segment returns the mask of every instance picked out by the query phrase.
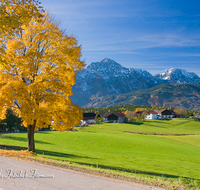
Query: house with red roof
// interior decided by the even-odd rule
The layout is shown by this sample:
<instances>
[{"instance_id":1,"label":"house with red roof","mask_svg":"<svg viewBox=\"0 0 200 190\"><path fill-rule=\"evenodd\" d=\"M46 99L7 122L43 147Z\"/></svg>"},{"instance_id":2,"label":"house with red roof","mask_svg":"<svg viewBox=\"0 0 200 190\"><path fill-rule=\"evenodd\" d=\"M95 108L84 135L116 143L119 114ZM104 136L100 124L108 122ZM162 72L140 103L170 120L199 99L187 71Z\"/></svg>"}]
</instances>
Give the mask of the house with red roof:
<instances>
[{"instance_id":1,"label":"house with red roof","mask_svg":"<svg viewBox=\"0 0 200 190\"><path fill-rule=\"evenodd\" d=\"M148 111L146 116L145 119L158 119L158 113L154 111Z\"/></svg>"},{"instance_id":2,"label":"house with red roof","mask_svg":"<svg viewBox=\"0 0 200 190\"><path fill-rule=\"evenodd\" d=\"M116 122L121 123L127 122L125 121L127 120L126 117L124 113L106 113L103 115L104 121Z\"/></svg>"}]
</instances>

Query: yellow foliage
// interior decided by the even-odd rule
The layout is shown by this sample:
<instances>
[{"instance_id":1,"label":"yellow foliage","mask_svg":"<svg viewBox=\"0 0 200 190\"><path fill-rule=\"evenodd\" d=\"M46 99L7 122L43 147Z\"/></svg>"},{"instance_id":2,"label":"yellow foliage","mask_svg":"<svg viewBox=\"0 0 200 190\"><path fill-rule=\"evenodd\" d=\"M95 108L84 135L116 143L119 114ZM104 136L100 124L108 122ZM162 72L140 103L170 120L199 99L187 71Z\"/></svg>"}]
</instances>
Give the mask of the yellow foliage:
<instances>
[{"instance_id":1,"label":"yellow foliage","mask_svg":"<svg viewBox=\"0 0 200 190\"><path fill-rule=\"evenodd\" d=\"M40 5L40 2L37 0L1 0L0 3L0 37L1 35L0 42L0 65L6 65L7 61L5 56L2 54L4 54L6 49L7 49L5 40L12 38L14 34L20 34L22 31L21 25L28 24L31 19L33 18L38 20L43 16L42 14L44 11Z\"/></svg>"},{"instance_id":2,"label":"yellow foliage","mask_svg":"<svg viewBox=\"0 0 200 190\"><path fill-rule=\"evenodd\" d=\"M12 34L15 30L15 32L18 31L21 25L26 24L30 21L31 18L38 19L42 16L43 9L42 8L40 5L40 2L36 0L1 0L0 7L0 32L7 32L10 34Z\"/></svg>"},{"instance_id":3,"label":"yellow foliage","mask_svg":"<svg viewBox=\"0 0 200 190\"><path fill-rule=\"evenodd\" d=\"M125 113L125 115L130 111L126 110Z\"/></svg>"},{"instance_id":4,"label":"yellow foliage","mask_svg":"<svg viewBox=\"0 0 200 190\"><path fill-rule=\"evenodd\" d=\"M22 151L8 150L2 150L1 148L0 153L0 155L10 157L23 157L21 158L28 157L36 155L32 152L26 151L20 150Z\"/></svg>"},{"instance_id":5,"label":"yellow foliage","mask_svg":"<svg viewBox=\"0 0 200 190\"><path fill-rule=\"evenodd\" d=\"M54 123L52 127L61 131L67 130L78 124L82 118L82 109L72 103L69 97L72 95L72 86L75 82L76 71L80 70L84 68L84 62L80 60L81 56L81 46L78 45L75 37L65 35L63 31L60 30L56 23L51 20L47 13L38 21L37 19L33 19L27 24L20 26L23 30L19 33L15 33L9 38L5 37L0 41L3 41L4 51L0 51L0 57L3 57L4 66L1 66L0 71L0 116L3 117L6 109L10 107L17 112L22 119L25 126L32 125L36 122L36 129L48 127L54 119Z\"/></svg>"},{"instance_id":6,"label":"yellow foliage","mask_svg":"<svg viewBox=\"0 0 200 190\"><path fill-rule=\"evenodd\" d=\"M136 108L135 112L136 110L136 112L139 111L148 111L147 108Z\"/></svg>"}]
</instances>

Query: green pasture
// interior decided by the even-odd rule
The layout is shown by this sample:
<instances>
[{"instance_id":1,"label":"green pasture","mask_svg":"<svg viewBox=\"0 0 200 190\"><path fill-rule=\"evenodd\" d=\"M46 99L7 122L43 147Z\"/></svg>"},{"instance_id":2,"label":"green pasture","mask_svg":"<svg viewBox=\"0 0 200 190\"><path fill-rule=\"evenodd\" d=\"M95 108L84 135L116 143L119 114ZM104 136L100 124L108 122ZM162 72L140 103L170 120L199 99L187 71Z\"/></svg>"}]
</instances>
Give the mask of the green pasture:
<instances>
[{"instance_id":1,"label":"green pasture","mask_svg":"<svg viewBox=\"0 0 200 190\"><path fill-rule=\"evenodd\" d=\"M150 135L154 134L169 135L186 135L193 134L200 135L200 122L195 121L188 119L166 119L164 120L148 120L137 122L131 124L127 123L115 123L117 124L109 123L104 123L104 124L99 127L101 127L106 130L104 132L107 130L119 132L129 132L142 133ZM93 131L92 127L91 129L86 131ZM93 125L92 126L96 127L97 124Z\"/></svg>"},{"instance_id":2,"label":"green pasture","mask_svg":"<svg viewBox=\"0 0 200 190\"><path fill-rule=\"evenodd\" d=\"M146 121L144 122L129 124L105 123L101 124L94 124L88 127L76 127L76 131L68 131L64 132L52 131L43 131L35 133L36 153L40 156L42 156L44 152L44 157L50 158L56 160L79 164L80 165L96 167L97 163L99 168L112 170L122 172L126 172L130 174L142 174L152 176L161 176L165 178L176 179L185 178L200 181L200 122L191 121L189 120L174 119L172 120ZM18 146L18 149L27 149L27 133L16 133L12 134L0 135L0 144L13 145ZM145 134L135 134L132 132L143 133Z\"/></svg>"}]
</instances>

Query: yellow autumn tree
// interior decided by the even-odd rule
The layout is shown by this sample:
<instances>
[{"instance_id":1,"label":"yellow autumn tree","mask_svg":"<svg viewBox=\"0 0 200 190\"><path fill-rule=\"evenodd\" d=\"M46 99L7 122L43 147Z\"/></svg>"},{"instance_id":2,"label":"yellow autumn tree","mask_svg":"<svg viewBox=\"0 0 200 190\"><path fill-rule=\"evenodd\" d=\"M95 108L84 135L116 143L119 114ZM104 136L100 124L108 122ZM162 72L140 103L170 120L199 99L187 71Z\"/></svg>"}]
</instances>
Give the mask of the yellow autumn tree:
<instances>
[{"instance_id":1,"label":"yellow autumn tree","mask_svg":"<svg viewBox=\"0 0 200 190\"><path fill-rule=\"evenodd\" d=\"M80 60L81 56L81 46L78 45L75 37L66 35L48 15L47 13L39 20L32 19L29 24L21 26L22 30L9 38L5 38L4 44L5 50L2 56L3 61L7 63L0 67L0 109L1 117L4 117L7 108L12 108L22 118L24 126L27 126L28 136L28 151L35 151L34 132L37 129L47 127L50 125L52 120L54 121L52 127L60 131L68 130L79 123L82 118L82 110L71 102L70 97L72 94L72 87L75 83L75 79L76 71L83 69L84 65L84 62Z\"/></svg>"},{"instance_id":2,"label":"yellow autumn tree","mask_svg":"<svg viewBox=\"0 0 200 190\"><path fill-rule=\"evenodd\" d=\"M0 51L0 55L1 53L0 60L0 65L3 65L7 63L4 60L2 55L6 49L5 45L5 41L9 38L14 34L19 33L21 32L21 28L24 24L28 24L32 18L36 19L40 19L42 17L42 13L44 12L41 6L40 7L40 2L36 0L0 0Z\"/></svg>"},{"instance_id":3,"label":"yellow autumn tree","mask_svg":"<svg viewBox=\"0 0 200 190\"><path fill-rule=\"evenodd\" d=\"M0 32L7 32L10 34L11 34L15 31L16 32L23 24L27 24L30 20L30 19L34 18L36 19L42 17L42 14L41 14L43 11L42 7L40 6L40 2L36 0L0 0Z\"/></svg>"}]
</instances>

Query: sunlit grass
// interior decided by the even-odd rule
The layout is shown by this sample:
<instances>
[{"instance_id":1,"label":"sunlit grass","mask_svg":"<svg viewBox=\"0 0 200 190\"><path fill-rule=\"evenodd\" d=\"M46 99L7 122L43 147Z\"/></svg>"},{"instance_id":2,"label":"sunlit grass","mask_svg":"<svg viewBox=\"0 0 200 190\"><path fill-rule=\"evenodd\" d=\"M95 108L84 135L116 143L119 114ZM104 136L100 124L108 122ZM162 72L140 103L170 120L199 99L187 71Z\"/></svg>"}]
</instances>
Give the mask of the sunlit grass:
<instances>
[{"instance_id":1,"label":"sunlit grass","mask_svg":"<svg viewBox=\"0 0 200 190\"><path fill-rule=\"evenodd\" d=\"M106 123L98 125L98 124L83 128L77 127L75 132L73 131L65 132L51 131L35 132L36 151L37 155L43 157L66 162L92 167L96 167L97 163L99 168L112 170L113 171L124 172L141 175L146 175L154 177L161 177L171 179L178 179L200 180L200 135L191 135L175 136L169 134L200 134L200 123L187 120L161 120L157 121L149 121L137 124L118 124ZM14 145L18 146L18 150L27 149L27 133L16 133L14 134L0 135L0 144ZM145 133L145 135L141 134L127 133L122 131L131 131ZM148 135L148 133L163 134L168 134L166 135Z\"/></svg>"},{"instance_id":2,"label":"sunlit grass","mask_svg":"<svg viewBox=\"0 0 200 190\"><path fill-rule=\"evenodd\" d=\"M131 124L127 123L115 123L117 124L109 123L103 123L100 127L98 124L92 125L93 127L98 128L99 128L98 131L101 131L101 128L113 131L119 132L123 132L123 131L140 133L155 134L165 134L169 135L174 134L200 134L200 122L193 121L188 119L167 119L165 120L148 120L137 122ZM89 128L91 129L87 129L87 131L94 131L94 128ZM96 128L95 131L97 130Z\"/></svg>"}]
</instances>

